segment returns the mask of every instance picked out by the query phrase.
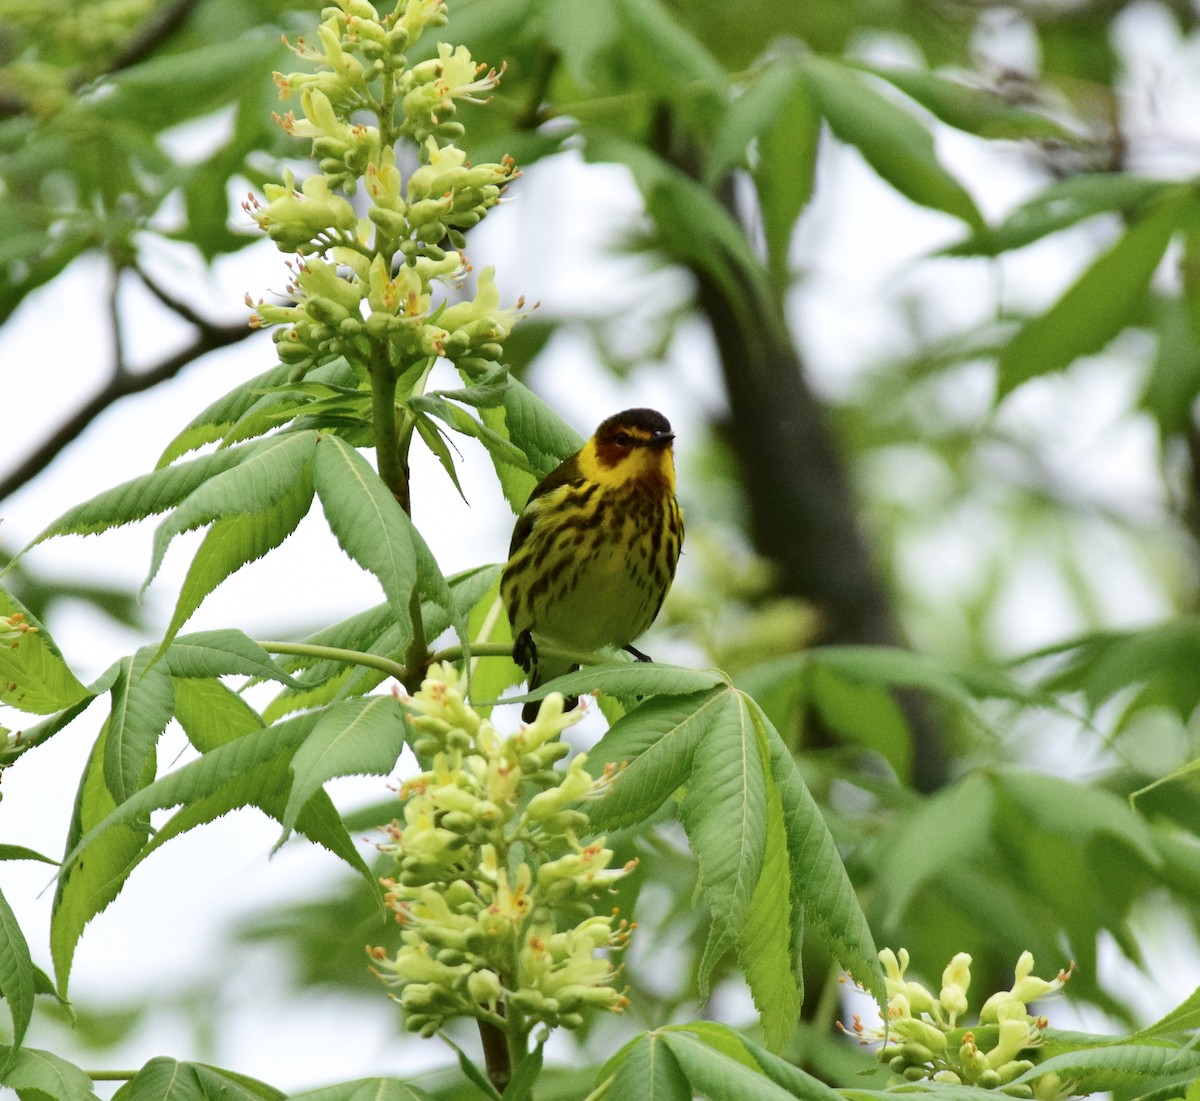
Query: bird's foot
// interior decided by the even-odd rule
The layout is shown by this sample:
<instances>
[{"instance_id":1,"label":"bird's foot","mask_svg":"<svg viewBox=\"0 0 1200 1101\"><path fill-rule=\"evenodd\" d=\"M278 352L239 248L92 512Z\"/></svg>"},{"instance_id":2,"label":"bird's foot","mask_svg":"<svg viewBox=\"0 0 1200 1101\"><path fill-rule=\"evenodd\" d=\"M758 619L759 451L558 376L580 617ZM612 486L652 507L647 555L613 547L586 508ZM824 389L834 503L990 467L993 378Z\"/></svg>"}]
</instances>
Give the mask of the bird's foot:
<instances>
[{"instance_id":1,"label":"bird's foot","mask_svg":"<svg viewBox=\"0 0 1200 1101\"><path fill-rule=\"evenodd\" d=\"M512 653L513 661L528 674L535 668L537 660L537 647L532 637L530 629L526 629L518 634L514 642Z\"/></svg>"}]
</instances>

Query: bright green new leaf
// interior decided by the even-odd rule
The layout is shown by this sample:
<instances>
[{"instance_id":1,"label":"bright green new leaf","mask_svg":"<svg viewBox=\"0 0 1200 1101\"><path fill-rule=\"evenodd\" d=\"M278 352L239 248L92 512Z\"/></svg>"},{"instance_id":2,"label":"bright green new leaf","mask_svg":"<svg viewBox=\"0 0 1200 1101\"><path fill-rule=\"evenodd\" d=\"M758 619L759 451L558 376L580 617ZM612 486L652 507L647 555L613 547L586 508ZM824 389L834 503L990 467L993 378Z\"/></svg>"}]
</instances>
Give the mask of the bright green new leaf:
<instances>
[{"instance_id":1,"label":"bright green new leaf","mask_svg":"<svg viewBox=\"0 0 1200 1101\"><path fill-rule=\"evenodd\" d=\"M1031 378L1065 369L1079 357L1099 351L1123 329L1134 322L1152 278L1183 218L1196 208L1196 197L1190 188L1179 186L1149 207L1106 252L1093 262L1052 307L1028 321L1014 336L1000 356L998 364L998 397L1003 397Z\"/></svg>"},{"instance_id":2,"label":"bright green new leaf","mask_svg":"<svg viewBox=\"0 0 1200 1101\"><path fill-rule=\"evenodd\" d=\"M0 626L6 626L8 618L19 615L30 629L21 631L17 637L0 642L0 701L22 711L35 714L48 714L73 707L89 697L89 691L72 673L50 635L36 618L12 595L0 588Z\"/></svg>"},{"instance_id":3,"label":"bright green new leaf","mask_svg":"<svg viewBox=\"0 0 1200 1101\"><path fill-rule=\"evenodd\" d=\"M418 578L418 534L411 521L368 463L355 449L337 436L321 436L314 467L314 482L328 522L340 546L352 559L378 579L403 633L405 646L411 640L410 599Z\"/></svg>"},{"instance_id":4,"label":"bright green new leaf","mask_svg":"<svg viewBox=\"0 0 1200 1101\"><path fill-rule=\"evenodd\" d=\"M173 687L169 670L163 664L155 663L153 647L144 647L119 662L119 673L111 691L112 703L105 741L104 773L106 782L116 803L121 804L153 777L153 770L147 775L147 763L154 748L170 721L174 708Z\"/></svg>"},{"instance_id":5,"label":"bright green new leaf","mask_svg":"<svg viewBox=\"0 0 1200 1101\"><path fill-rule=\"evenodd\" d=\"M1200 1071L1200 1048L1180 1048L1174 1045L1118 1043L1064 1053L1050 1057L1011 1081L1010 1085L1033 1083L1048 1074L1055 1074L1072 1083L1073 1092L1082 1094L1122 1087L1150 1087L1177 1080L1186 1073Z\"/></svg>"},{"instance_id":6,"label":"bright green new leaf","mask_svg":"<svg viewBox=\"0 0 1200 1101\"><path fill-rule=\"evenodd\" d=\"M312 731L294 755L291 765L293 779L282 821L285 834L291 830L301 810L325 782L336 777L352 775L386 775L394 768L405 743L406 725L403 711L398 700L389 694L345 700L324 710Z\"/></svg>"},{"instance_id":7,"label":"bright green new leaf","mask_svg":"<svg viewBox=\"0 0 1200 1101\"><path fill-rule=\"evenodd\" d=\"M910 113L873 89L862 73L840 62L812 56L803 59L802 70L818 108L838 138L855 147L874 170L895 189L915 203L949 214L974 227L984 223L975 203L960 183L943 167L937 157L932 134Z\"/></svg>"},{"instance_id":8,"label":"bright green new leaf","mask_svg":"<svg viewBox=\"0 0 1200 1101\"><path fill-rule=\"evenodd\" d=\"M1200 987L1198 987L1177 1007L1152 1024L1132 1034L1129 1039L1133 1041L1167 1036L1200 1028Z\"/></svg>"},{"instance_id":9,"label":"bright green new leaf","mask_svg":"<svg viewBox=\"0 0 1200 1101\"><path fill-rule=\"evenodd\" d=\"M95 744L83 773L76 798L66 844L68 855L60 869L51 918L50 943L59 996L65 998L75 949L86 924L114 900L124 883L123 873L143 847L150 833L148 814L129 814L137 795L123 803L124 814L119 810L105 779L107 723ZM148 782L154 771L154 757L152 753L138 785ZM87 848L86 862L75 862L74 855ZM96 829L114 815L120 818L102 829ZM138 795L144 795L146 789L143 785Z\"/></svg>"},{"instance_id":10,"label":"bright green new leaf","mask_svg":"<svg viewBox=\"0 0 1200 1101\"><path fill-rule=\"evenodd\" d=\"M21 1045L32 1016L35 991L34 967L28 946L15 915L4 896L0 892L0 998L7 1004L12 1023L13 1046L0 1062L0 1076L7 1064L11 1063Z\"/></svg>"},{"instance_id":11,"label":"bright green new leaf","mask_svg":"<svg viewBox=\"0 0 1200 1101\"><path fill-rule=\"evenodd\" d=\"M189 677L175 677L174 681L175 703L175 716L190 743L202 754L208 753L228 742L262 728L265 723L255 710L237 693L218 680Z\"/></svg>"}]
</instances>

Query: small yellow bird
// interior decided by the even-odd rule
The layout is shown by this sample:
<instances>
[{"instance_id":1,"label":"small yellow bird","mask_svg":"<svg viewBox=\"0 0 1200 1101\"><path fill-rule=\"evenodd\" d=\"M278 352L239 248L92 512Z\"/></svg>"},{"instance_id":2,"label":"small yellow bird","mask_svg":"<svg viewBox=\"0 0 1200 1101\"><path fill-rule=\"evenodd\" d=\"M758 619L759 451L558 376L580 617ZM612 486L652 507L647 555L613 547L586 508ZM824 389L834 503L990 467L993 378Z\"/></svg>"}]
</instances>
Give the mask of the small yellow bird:
<instances>
[{"instance_id":1,"label":"small yellow bird","mask_svg":"<svg viewBox=\"0 0 1200 1101\"><path fill-rule=\"evenodd\" d=\"M529 673L529 690L578 667L568 660L539 660L538 644L584 653L607 647L625 648L639 660L650 660L630 644L652 624L672 583L683 540L683 519L676 500L671 425L658 411L637 407L606 418L579 452L568 458L536 486L516 522L500 587L514 638L513 660ZM534 720L539 704L525 704L523 719Z\"/></svg>"}]
</instances>

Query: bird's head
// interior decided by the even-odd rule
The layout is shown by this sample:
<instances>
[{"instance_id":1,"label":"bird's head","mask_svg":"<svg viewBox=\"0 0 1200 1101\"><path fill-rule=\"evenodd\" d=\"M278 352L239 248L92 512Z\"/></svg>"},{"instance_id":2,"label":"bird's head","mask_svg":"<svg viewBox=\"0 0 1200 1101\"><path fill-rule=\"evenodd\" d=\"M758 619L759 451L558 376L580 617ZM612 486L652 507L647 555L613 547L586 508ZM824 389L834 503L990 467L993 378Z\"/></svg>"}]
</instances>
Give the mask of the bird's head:
<instances>
[{"instance_id":1,"label":"bird's head","mask_svg":"<svg viewBox=\"0 0 1200 1101\"><path fill-rule=\"evenodd\" d=\"M578 459L587 477L607 484L618 485L665 480L672 492L674 488L674 468L672 452L673 433L666 417L652 409L636 408L617 413L603 421L581 451Z\"/></svg>"}]
</instances>

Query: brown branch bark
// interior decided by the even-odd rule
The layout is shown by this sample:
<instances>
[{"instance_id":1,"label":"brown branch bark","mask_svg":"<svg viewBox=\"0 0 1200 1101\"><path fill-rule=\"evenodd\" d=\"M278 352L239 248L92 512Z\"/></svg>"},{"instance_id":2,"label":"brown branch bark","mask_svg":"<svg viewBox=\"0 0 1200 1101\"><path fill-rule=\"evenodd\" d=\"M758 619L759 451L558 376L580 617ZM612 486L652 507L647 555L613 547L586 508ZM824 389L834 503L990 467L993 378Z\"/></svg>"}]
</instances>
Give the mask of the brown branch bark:
<instances>
[{"instance_id":1,"label":"brown branch bark","mask_svg":"<svg viewBox=\"0 0 1200 1101\"><path fill-rule=\"evenodd\" d=\"M755 281L737 270L740 261L730 256L719 280L710 257L703 263L684 260L698 282L697 305L709 322L716 342L730 408L729 440L741 464L754 545L777 566L780 592L804 599L819 611L823 643L892 646L906 645L861 523L856 495L841 448L829 426L825 408L809 384L799 352L787 334L781 292L767 300L751 291ZM920 791L933 791L947 779L947 762L940 729L923 700L909 692L894 694L913 734L913 785ZM700 175L693 148L665 130L658 144L675 165L696 179ZM725 208L740 222L729 181L717 193Z\"/></svg>"},{"instance_id":2,"label":"brown branch bark","mask_svg":"<svg viewBox=\"0 0 1200 1101\"><path fill-rule=\"evenodd\" d=\"M5 499L45 470L66 447L76 440L94 419L110 406L124 397L147 390L173 377L195 360L211 351L237 343L254 333L249 326L243 323L238 325L206 326L192 343L147 370L138 372L114 371L106 385L74 413L59 425L0 482L0 500Z\"/></svg>"}]
</instances>

